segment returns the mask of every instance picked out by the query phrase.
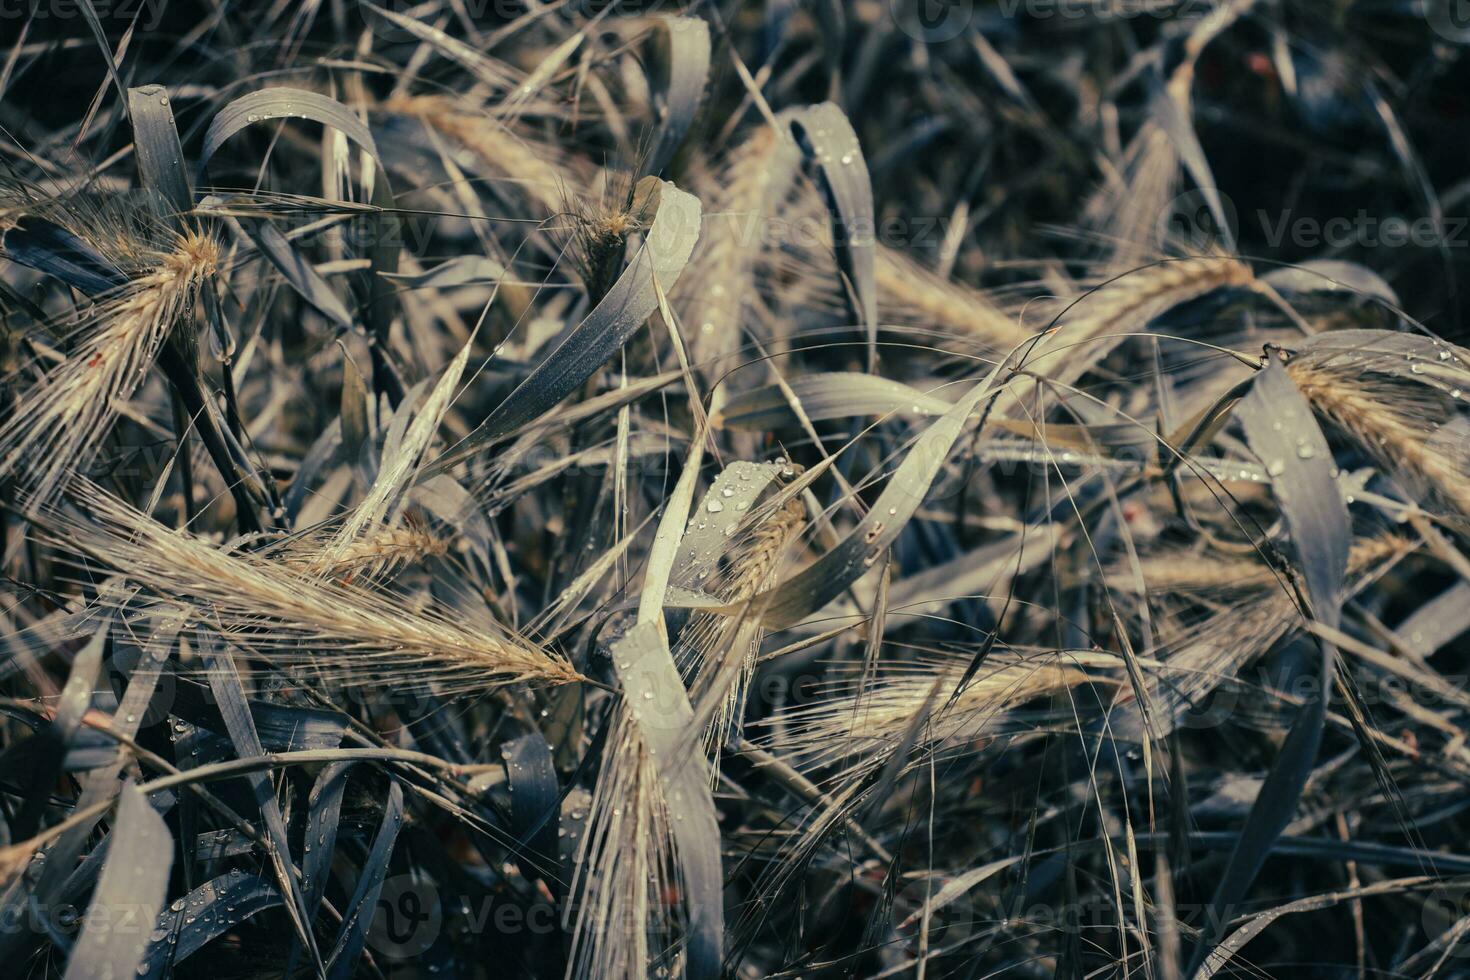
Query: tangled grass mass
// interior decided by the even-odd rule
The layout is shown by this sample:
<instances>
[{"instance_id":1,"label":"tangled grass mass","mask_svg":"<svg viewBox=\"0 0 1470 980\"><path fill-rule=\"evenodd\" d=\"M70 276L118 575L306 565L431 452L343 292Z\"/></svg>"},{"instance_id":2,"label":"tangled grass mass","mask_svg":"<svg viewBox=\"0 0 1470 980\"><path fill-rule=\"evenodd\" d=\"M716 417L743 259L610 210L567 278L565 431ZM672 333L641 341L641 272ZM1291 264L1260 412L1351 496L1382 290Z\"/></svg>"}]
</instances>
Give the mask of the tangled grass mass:
<instances>
[{"instance_id":1,"label":"tangled grass mass","mask_svg":"<svg viewBox=\"0 0 1470 980\"><path fill-rule=\"evenodd\" d=\"M1470 227L1470 23L1455 0L412 0L301 2L24 0L0 7L0 976L18 978L646 978L1470 978Z\"/></svg>"}]
</instances>

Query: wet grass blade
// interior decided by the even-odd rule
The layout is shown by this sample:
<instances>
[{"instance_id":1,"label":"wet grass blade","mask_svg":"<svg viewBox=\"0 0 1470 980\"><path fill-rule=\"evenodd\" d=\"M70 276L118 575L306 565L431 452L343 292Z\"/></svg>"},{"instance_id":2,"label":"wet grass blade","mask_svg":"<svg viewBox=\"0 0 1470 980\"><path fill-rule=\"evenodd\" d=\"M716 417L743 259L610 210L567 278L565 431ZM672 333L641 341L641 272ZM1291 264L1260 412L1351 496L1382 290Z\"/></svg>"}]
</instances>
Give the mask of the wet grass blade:
<instances>
[{"instance_id":1,"label":"wet grass blade","mask_svg":"<svg viewBox=\"0 0 1470 980\"><path fill-rule=\"evenodd\" d=\"M253 789L257 806L264 821L270 844L268 857L275 871L277 886L282 894L290 899L286 906L298 938L307 948L315 961L320 962L294 867L291 861L286 828L271 779L264 773L251 773L245 777ZM220 653L213 640L204 639L201 646L200 655L219 710L238 758L255 758L264 754L233 660Z\"/></svg>"},{"instance_id":2,"label":"wet grass blade","mask_svg":"<svg viewBox=\"0 0 1470 980\"><path fill-rule=\"evenodd\" d=\"M688 919L686 975L694 980L721 976L724 913L719 828L693 711L663 635L653 623L642 622L613 646L612 657L622 686L625 703L655 762L665 806L670 814L683 903Z\"/></svg>"},{"instance_id":3,"label":"wet grass blade","mask_svg":"<svg viewBox=\"0 0 1470 980\"><path fill-rule=\"evenodd\" d=\"M660 118L658 133L644 165L644 174L661 175L688 134L703 104L711 66L711 41L708 24L699 18L680 16L655 17L656 51L651 71L657 111Z\"/></svg>"},{"instance_id":4,"label":"wet grass blade","mask_svg":"<svg viewBox=\"0 0 1470 980\"><path fill-rule=\"evenodd\" d=\"M868 346L868 372L876 371L878 322L876 264L876 217L868 168L857 135L844 112L833 103L825 103L789 111L782 117L818 175L830 210L839 265L855 293L854 312L866 335Z\"/></svg>"},{"instance_id":5,"label":"wet grass blade","mask_svg":"<svg viewBox=\"0 0 1470 980\"><path fill-rule=\"evenodd\" d=\"M356 888L344 912L342 930L329 959L327 977L331 980L347 980L354 975L387 871L392 852L404 820L402 788L396 781L390 786L384 808L384 815L371 849L361 871Z\"/></svg>"},{"instance_id":6,"label":"wet grass blade","mask_svg":"<svg viewBox=\"0 0 1470 980\"><path fill-rule=\"evenodd\" d=\"M658 307L654 279L666 290L672 288L687 263L699 233L701 210L699 200L668 182L660 180L655 214L640 249L609 291L568 337L498 406L466 442L425 472L433 476L454 461L471 455L477 447L517 429L542 416L583 384L597 369L607 362Z\"/></svg>"},{"instance_id":7,"label":"wet grass blade","mask_svg":"<svg viewBox=\"0 0 1470 980\"><path fill-rule=\"evenodd\" d=\"M283 902L278 888L267 878L241 872L237 869L206 882L191 891L158 917L157 926L137 975L148 980L169 976L180 964L192 957L212 941L229 932L258 913L280 906Z\"/></svg>"},{"instance_id":8,"label":"wet grass blade","mask_svg":"<svg viewBox=\"0 0 1470 980\"><path fill-rule=\"evenodd\" d=\"M193 194L189 184L188 173L167 92L163 86L155 84L128 89L134 138L134 147L140 179L144 186L159 194L176 219L193 208Z\"/></svg>"},{"instance_id":9,"label":"wet grass blade","mask_svg":"<svg viewBox=\"0 0 1470 980\"><path fill-rule=\"evenodd\" d=\"M1343 582L1351 537L1350 516L1336 487L1331 452L1310 408L1276 358L1272 356L1234 412L1245 430L1247 443L1271 475L1273 494L1285 519L1313 618L1335 628L1340 621ZM1217 886L1207 913L1205 936L1194 954L1189 973L1196 976L1222 936L1225 925L1243 900L1282 831L1295 814L1303 789L1315 766L1337 654L1331 643L1318 639L1321 656L1314 689L1298 713L1273 766L1258 793Z\"/></svg>"},{"instance_id":10,"label":"wet grass blade","mask_svg":"<svg viewBox=\"0 0 1470 980\"><path fill-rule=\"evenodd\" d=\"M173 854L172 834L141 791L130 784L122 789L106 862L91 901L83 929L67 960L66 980L90 980L102 977L133 977L147 972L144 956L152 926L164 904Z\"/></svg>"}]
</instances>

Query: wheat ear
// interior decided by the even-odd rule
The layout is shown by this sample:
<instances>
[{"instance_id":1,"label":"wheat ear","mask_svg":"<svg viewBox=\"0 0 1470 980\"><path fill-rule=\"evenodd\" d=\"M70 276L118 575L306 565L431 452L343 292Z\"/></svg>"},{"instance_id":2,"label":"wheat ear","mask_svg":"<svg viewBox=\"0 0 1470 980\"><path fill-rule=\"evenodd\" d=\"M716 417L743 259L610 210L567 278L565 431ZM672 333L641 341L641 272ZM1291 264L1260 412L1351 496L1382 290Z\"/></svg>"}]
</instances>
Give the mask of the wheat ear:
<instances>
[{"instance_id":1,"label":"wheat ear","mask_svg":"<svg viewBox=\"0 0 1470 980\"><path fill-rule=\"evenodd\" d=\"M76 495L92 519L52 508L42 518L61 543L112 568L160 598L189 604L201 625L283 669L310 668L330 684L347 688L379 684L432 688L446 694L480 694L506 684L529 681L557 684L580 680L580 675L564 660L501 628L472 629L433 607L409 606L390 595L335 579L323 579L268 558L227 552L191 534L170 529L91 484L77 483Z\"/></svg>"},{"instance_id":2,"label":"wheat ear","mask_svg":"<svg viewBox=\"0 0 1470 980\"><path fill-rule=\"evenodd\" d=\"M1435 422L1447 416L1444 398L1416 384L1394 383L1383 377L1335 362L1329 353L1296 356L1286 365L1291 378L1314 408L1390 469L1413 478L1416 483L1425 484L1462 514L1470 515L1470 454L1463 443L1463 430L1449 442L1433 440Z\"/></svg>"},{"instance_id":3,"label":"wheat ear","mask_svg":"<svg viewBox=\"0 0 1470 980\"><path fill-rule=\"evenodd\" d=\"M0 477L18 473L27 487L34 505L50 501L72 474L90 462L119 408L142 382L161 344L178 321L191 311L200 285L218 269L220 254L215 240L194 232L178 237L174 249L159 256L151 270L132 279L71 329L76 342L65 360L21 396L18 406L0 430Z\"/></svg>"}]
</instances>

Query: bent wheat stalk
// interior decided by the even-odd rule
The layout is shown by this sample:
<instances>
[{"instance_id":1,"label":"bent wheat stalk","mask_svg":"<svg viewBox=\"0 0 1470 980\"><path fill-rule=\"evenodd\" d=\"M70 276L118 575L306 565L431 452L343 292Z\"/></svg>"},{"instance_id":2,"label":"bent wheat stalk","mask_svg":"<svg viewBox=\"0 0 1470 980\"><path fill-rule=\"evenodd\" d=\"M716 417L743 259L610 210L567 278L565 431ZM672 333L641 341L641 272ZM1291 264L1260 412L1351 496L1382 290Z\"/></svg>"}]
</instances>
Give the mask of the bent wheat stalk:
<instances>
[{"instance_id":1,"label":"bent wheat stalk","mask_svg":"<svg viewBox=\"0 0 1470 980\"><path fill-rule=\"evenodd\" d=\"M507 126L492 119L482 112L467 112L450 99L440 96L394 96L380 106L384 111L418 118L434 130L445 135L472 152L490 169L503 175L520 190L532 204L549 215L562 211L567 186L578 186L579 181L571 178L571 165L555 146L547 144L530 145Z\"/></svg>"},{"instance_id":2,"label":"bent wheat stalk","mask_svg":"<svg viewBox=\"0 0 1470 980\"><path fill-rule=\"evenodd\" d=\"M68 330L75 339L68 357L21 397L17 408L0 429L0 477L17 474L30 491L33 504L49 502L72 475L90 462L120 407L141 384L162 343L176 324L190 313L201 285L217 271L221 255L216 241L205 234L193 232L177 237L173 250L157 255L150 270L129 281Z\"/></svg>"},{"instance_id":3,"label":"bent wheat stalk","mask_svg":"<svg viewBox=\"0 0 1470 980\"><path fill-rule=\"evenodd\" d=\"M1461 395L1449 396L1417 384L1395 382L1389 375L1362 371L1361 367L1334 360L1331 351L1316 351L1294 356L1287 364L1288 375L1315 409L1387 467L1404 476L1420 489L1428 489L1464 515L1470 515L1470 451L1465 444L1463 427L1451 439L1435 438L1438 425L1456 417L1452 403Z\"/></svg>"},{"instance_id":4,"label":"bent wheat stalk","mask_svg":"<svg viewBox=\"0 0 1470 980\"><path fill-rule=\"evenodd\" d=\"M80 483L76 493L92 520L52 507L42 518L59 544L113 568L161 599L189 602L200 626L225 636L229 643L284 669L310 669L331 685L345 688L384 684L434 690L447 695L475 695L515 682L570 683L581 678L567 661L500 627L473 629L431 606L409 606L388 594L300 571L289 564L249 555L228 553L195 536L162 525L91 484Z\"/></svg>"},{"instance_id":5,"label":"bent wheat stalk","mask_svg":"<svg viewBox=\"0 0 1470 980\"><path fill-rule=\"evenodd\" d=\"M802 770L827 767L850 758L858 760L850 775L883 766L889 754L903 743L918 712L935 709L919 733L918 745L940 745L977 738L991 732L998 717L1011 708L1042 695L1060 691L1090 679L1087 673L1058 660L1016 660L988 667L975 676L952 703L946 703L964 673L965 663L909 663L898 673L866 687L855 683L854 689L822 702L781 712L767 722L776 734L769 740L772 748Z\"/></svg>"},{"instance_id":6,"label":"bent wheat stalk","mask_svg":"<svg viewBox=\"0 0 1470 980\"><path fill-rule=\"evenodd\" d=\"M282 561L290 568L308 575L328 574L348 581L382 579L390 576L404 567L447 554L450 542L434 534L422 525L411 523L403 527L382 527L370 531L335 554L328 554L331 541L309 536L295 539L280 551Z\"/></svg>"},{"instance_id":7,"label":"bent wheat stalk","mask_svg":"<svg viewBox=\"0 0 1470 980\"><path fill-rule=\"evenodd\" d=\"M1028 336L1019 323L981 292L938 275L897 250L884 246L877 249L876 267L881 319L884 323L901 323L931 328L978 340L993 348L1009 349L1023 342Z\"/></svg>"},{"instance_id":8,"label":"bent wheat stalk","mask_svg":"<svg viewBox=\"0 0 1470 980\"><path fill-rule=\"evenodd\" d=\"M1144 330L1151 321L1176 307L1226 287L1251 287L1257 282L1249 265L1229 256L1209 255L1156 262L1104 282L1082 296L1037 305L1036 312L1052 321L1042 332L1020 345L1010 359L1013 366L1062 386L1073 384L1130 334ZM1035 383L1024 377L1010 383L1009 395L1022 406Z\"/></svg>"},{"instance_id":9,"label":"bent wheat stalk","mask_svg":"<svg viewBox=\"0 0 1470 980\"><path fill-rule=\"evenodd\" d=\"M689 340L699 360L720 359L739 348L744 311L756 288L755 265L772 234L771 217L780 203L788 196L797 172L800 152L788 135L763 125L728 153L722 164L697 188L708 204L694 259L696 273L682 278L675 299L688 310L686 320L694 325Z\"/></svg>"},{"instance_id":10,"label":"bent wheat stalk","mask_svg":"<svg viewBox=\"0 0 1470 980\"><path fill-rule=\"evenodd\" d=\"M681 633L678 656L691 660L691 696L697 717L711 719L705 731L706 748L711 759L718 759L719 748L729 735L738 733L764 632L758 605L737 616L696 613ZM725 585L712 588L727 605L742 602L762 593L774 585L794 543L806 526L806 512L800 497L795 497L756 524L730 559L723 576Z\"/></svg>"},{"instance_id":11,"label":"bent wheat stalk","mask_svg":"<svg viewBox=\"0 0 1470 980\"><path fill-rule=\"evenodd\" d=\"M635 978L681 975L666 945L674 931L672 895L677 894L678 873L672 848L671 819L652 755L629 711L614 711L606 754L595 787L585 836L578 852L571 890L581 901L567 907L566 920L572 932L568 978Z\"/></svg>"}]
</instances>

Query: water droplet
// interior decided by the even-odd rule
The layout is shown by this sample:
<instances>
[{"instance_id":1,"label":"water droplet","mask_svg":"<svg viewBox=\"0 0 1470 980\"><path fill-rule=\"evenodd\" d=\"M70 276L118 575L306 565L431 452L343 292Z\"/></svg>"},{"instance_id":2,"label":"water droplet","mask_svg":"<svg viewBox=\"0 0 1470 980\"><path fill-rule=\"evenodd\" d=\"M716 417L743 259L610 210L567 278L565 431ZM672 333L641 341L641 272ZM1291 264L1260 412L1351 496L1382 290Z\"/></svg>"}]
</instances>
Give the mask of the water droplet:
<instances>
[{"instance_id":1,"label":"water droplet","mask_svg":"<svg viewBox=\"0 0 1470 980\"><path fill-rule=\"evenodd\" d=\"M712 513L716 513L721 512L724 508L723 504L717 500L710 500L707 504L707 510Z\"/></svg>"},{"instance_id":2,"label":"water droplet","mask_svg":"<svg viewBox=\"0 0 1470 980\"><path fill-rule=\"evenodd\" d=\"M1272 476L1278 476L1284 473L1286 466L1284 461L1277 459L1270 462L1267 467L1268 474Z\"/></svg>"},{"instance_id":3,"label":"water droplet","mask_svg":"<svg viewBox=\"0 0 1470 980\"><path fill-rule=\"evenodd\" d=\"M1309 443L1305 443L1298 444L1297 451L1298 458L1305 460L1313 458L1315 454L1315 448Z\"/></svg>"}]
</instances>

